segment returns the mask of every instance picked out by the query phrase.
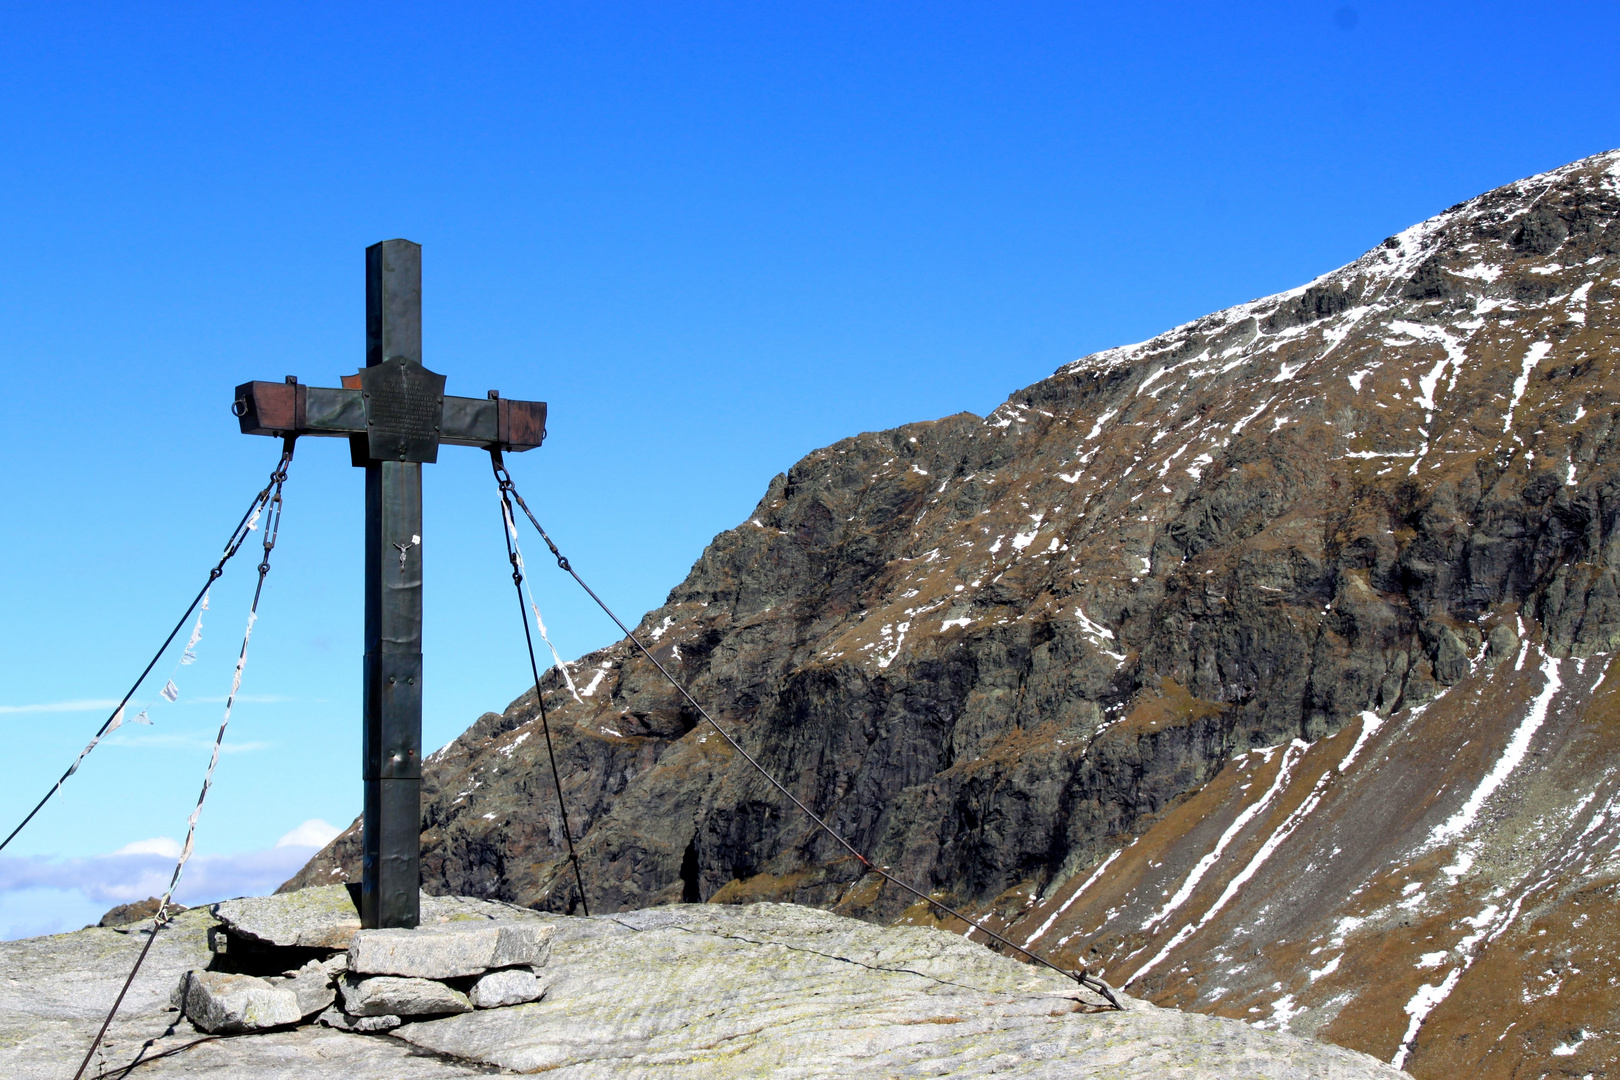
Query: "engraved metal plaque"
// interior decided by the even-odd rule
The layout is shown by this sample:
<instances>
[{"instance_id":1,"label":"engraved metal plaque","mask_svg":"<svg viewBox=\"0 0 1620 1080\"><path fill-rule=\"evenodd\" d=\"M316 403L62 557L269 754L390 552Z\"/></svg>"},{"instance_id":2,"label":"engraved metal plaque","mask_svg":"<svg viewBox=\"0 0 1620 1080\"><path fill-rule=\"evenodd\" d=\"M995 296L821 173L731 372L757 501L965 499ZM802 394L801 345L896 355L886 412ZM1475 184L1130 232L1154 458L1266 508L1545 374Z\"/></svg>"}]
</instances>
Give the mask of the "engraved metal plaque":
<instances>
[{"instance_id":1,"label":"engraved metal plaque","mask_svg":"<svg viewBox=\"0 0 1620 1080\"><path fill-rule=\"evenodd\" d=\"M417 362L396 357L361 370L359 376L365 409L369 455L371 459L427 463L436 462L443 420L445 376L430 371Z\"/></svg>"}]
</instances>

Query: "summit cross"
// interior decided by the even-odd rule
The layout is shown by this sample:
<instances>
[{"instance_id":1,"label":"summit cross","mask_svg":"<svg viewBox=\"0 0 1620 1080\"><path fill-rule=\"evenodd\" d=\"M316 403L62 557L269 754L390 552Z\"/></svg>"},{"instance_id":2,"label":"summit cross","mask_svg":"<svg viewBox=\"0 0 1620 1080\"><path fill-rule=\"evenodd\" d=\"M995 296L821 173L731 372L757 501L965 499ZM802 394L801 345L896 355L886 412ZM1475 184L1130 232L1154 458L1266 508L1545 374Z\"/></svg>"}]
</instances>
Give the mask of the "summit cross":
<instances>
[{"instance_id":1,"label":"summit cross","mask_svg":"<svg viewBox=\"0 0 1620 1080\"><path fill-rule=\"evenodd\" d=\"M445 377L423 367L421 337L421 247L398 238L374 244L366 250L366 365L335 389L306 386L290 375L284 382L248 382L237 387L233 407L243 433L281 437L324 436L349 438L352 465L365 468L365 649L363 667L363 867L360 912L363 927L415 927L419 920L422 678L422 464L435 463L440 444L472 446L498 451L525 451L542 445L548 408L544 402L507 400L492 391L483 399L445 396Z\"/></svg>"}]
</instances>

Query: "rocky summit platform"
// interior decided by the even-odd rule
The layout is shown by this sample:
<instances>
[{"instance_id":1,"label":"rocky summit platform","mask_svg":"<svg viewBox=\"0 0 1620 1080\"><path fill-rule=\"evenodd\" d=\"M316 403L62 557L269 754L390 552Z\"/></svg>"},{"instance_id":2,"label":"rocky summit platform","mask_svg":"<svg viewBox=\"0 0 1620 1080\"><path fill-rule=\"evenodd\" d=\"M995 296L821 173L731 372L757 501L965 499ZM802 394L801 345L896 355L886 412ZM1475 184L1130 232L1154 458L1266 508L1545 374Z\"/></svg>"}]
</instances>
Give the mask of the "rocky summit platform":
<instances>
[{"instance_id":1,"label":"rocky summit platform","mask_svg":"<svg viewBox=\"0 0 1620 1080\"><path fill-rule=\"evenodd\" d=\"M1123 1013L1054 973L1020 964L949 933L918 927L881 927L793 905L678 905L592 918L547 915L488 901L423 896L423 927L415 932L361 931L347 889L334 887L187 910L162 932L86 1076L155 1078L226 1074L266 1079L400 1080L543 1071L559 1078L873 1077L1129 1077L1360 1080L1404 1075L1359 1053L1234 1021L1163 1009L1127 998ZM149 923L0 943L0 1075L19 1080L69 1080L149 932ZM405 1015L381 1011L388 1002L406 1002Z\"/></svg>"}]
</instances>

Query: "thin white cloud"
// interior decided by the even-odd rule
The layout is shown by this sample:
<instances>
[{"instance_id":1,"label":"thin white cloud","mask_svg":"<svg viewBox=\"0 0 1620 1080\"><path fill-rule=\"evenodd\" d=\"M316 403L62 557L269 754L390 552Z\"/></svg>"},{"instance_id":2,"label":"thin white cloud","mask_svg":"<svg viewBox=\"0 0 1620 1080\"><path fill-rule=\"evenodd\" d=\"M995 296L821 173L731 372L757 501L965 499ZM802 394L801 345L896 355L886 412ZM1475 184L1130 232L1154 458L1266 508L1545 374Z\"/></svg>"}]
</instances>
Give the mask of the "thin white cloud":
<instances>
[{"instance_id":1,"label":"thin white cloud","mask_svg":"<svg viewBox=\"0 0 1620 1080\"><path fill-rule=\"evenodd\" d=\"M341 833L342 829L318 818L307 820L278 839L275 848L294 847L305 847L322 848Z\"/></svg>"},{"instance_id":2,"label":"thin white cloud","mask_svg":"<svg viewBox=\"0 0 1620 1080\"><path fill-rule=\"evenodd\" d=\"M0 705L0 715L30 715L34 714L109 711L119 705L119 699L80 699L76 700L17 705ZM236 699L238 704L275 704L292 702L298 699L284 695L268 694L239 694ZM222 704L227 700L225 696L188 696L176 703L181 705ZM132 699L129 708L134 709L140 699Z\"/></svg>"},{"instance_id":3,"label":"thin white cloud","mask_svg":"<svg viewBox=\"0 0 1620 1080\"><path fill-rule=\"evenodd\" d=\"M0 715L102 711L111 710L119 704L119 699L84 699L27 705L0 705Z\"/></svg>"},{"instance_id":4,"label":"thin white cloud","mask_svg":"<svg viewBox=\"0 0 1620 1080\"><path fill-rule=\"evenodd\" d=\"M107 744L117 746L183 749L211 749L214 737L197 734L175 733L147 733L143 734L121 734L107 740ZM225 754L253 752L270 748L275 744L267 741L232 742L228 737L220 751Z\"/></svg>"},{"instance_id":5,"label":"thin white cloud","mask_svg":"<svg viewBox=\"0 0 1620 1080\"><path fill-rule=\"evenodd\" d=\"M171 859L178 859L183 846L176 840L170 837L156 837L148 839L135 841L125 845L112 854L117 855L156 855Z\"/></svg>"}]
</instances>

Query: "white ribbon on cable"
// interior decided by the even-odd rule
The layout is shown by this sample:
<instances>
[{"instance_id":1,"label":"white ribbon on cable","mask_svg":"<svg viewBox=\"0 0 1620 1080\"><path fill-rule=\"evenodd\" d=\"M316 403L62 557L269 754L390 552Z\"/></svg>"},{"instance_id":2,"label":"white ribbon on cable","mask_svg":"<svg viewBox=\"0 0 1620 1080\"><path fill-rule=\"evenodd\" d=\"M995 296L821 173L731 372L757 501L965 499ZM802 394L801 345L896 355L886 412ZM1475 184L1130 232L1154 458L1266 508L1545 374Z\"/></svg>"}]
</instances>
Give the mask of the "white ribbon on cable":
<instances>
[{"instance_id":1,"label":"white ribbon on cable","mask_svg":"<svg viewBox=\"0 0 1620 1080\"><path fill-rule=\"evenodd\" d=\"M522 588L534 617L538 631L554 659L555 665L562 675L569 692L578 703L584 704L571 677L569 670L549 637L543 619L529 587L528 576L523 573ZM519 534L508 501L503 497L501 501L503 518L511 538L519 570L524 571L524 563L518 538Z\"/></svg>"},{"instance_id":2,"label":"white ribbon on cable","mask_svg":"<svg viewBox=\"0 0 1620 1080\"><path fill-rule=\"evenodd\" d=\"M203 635L203 613L209 609L210 590L205 590L199 605L198 613L191 633L183 652L174 665L167 680L156 695L128 722L149 725L153 724L148 711L157 704L159 698L174 704L179 697L179 689L174 680L181 666L191 665L197 661L196 648Z\"/></svg>"},{"instance_id":3,"label":"white ribbon on cable","mask_svg":"<svg viewBox=\"0 0 1620 1080\"><path fill-rule=\"evenodd\" d=\"M103 731L94 736L82 750L70 767L56 785L59 789L63 781L74 774L86 756L93 751L101 739L118 729L124 721L124 710L121 706L108 723Z\"/></svg>"},{"instance_id":4,"label":"white ribbon on cable","mask_svg":"<svg viewBox=\"0 0 1620 1080\"><path fill-rule=\"evenodd\" d=\"M240 688L250 640L257 617L256 611L250 610L238 659L235 666L231 688L213 747L210 760L196 805L188 818L188 828L184 843L169 885L159 902L157 918L162 918L194 849L195 832L202 808L212 785L212 779L220 756L223 740L230 721L235 700ZM253 528L257 518L256 513L249 527Z\"/></svg>"},{"instance_id":5,"label":"white ribbon on cable","mask_svg":"<svg viewBox=\"0 0 1620 1080\"><path fill-rule=\"evenodd\" d=\"M180 660L180 665L190 665L196 661L195 648L202 636L202 612L208 610L208 595L206 591L204 595L195 625Z\"/></svg>"},{"instance_id":6,"label":"white ribbon on cable","mask_svg":"<svg viewBox=\"0 0 1620 1080\"><path fill-rule=\"evenodd\" d=\"M194 649L202 637L202 612L207 610L209 605L209 592L205 589L199 608L197 619L186 647L160 694L166 700L173 702L178 698L178 689L172 680L180 665L193 663L196 659ZM105 728L89 741L53 789L59 788L65 779L75 774L85 757L92 752L102 739L112 734L126 722L124 706L120 706ZM128 720L132 723L147 725L153 724L147 712L156 701L155 697L133 717Z\"/></svg>"}]
</instances>

